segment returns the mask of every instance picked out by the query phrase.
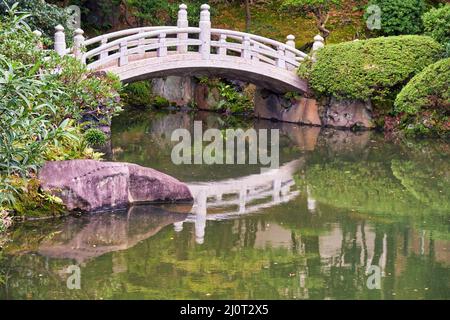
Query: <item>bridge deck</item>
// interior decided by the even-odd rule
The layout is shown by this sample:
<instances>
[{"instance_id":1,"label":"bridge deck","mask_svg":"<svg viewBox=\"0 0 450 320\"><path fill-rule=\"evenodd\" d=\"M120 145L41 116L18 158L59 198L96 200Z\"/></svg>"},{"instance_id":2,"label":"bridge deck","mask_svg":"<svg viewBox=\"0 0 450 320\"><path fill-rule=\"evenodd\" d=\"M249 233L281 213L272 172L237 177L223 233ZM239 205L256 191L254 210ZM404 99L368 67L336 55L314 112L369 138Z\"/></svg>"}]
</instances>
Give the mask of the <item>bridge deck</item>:
<instances>
[{"instance_id":1,"label":"bridge deck","mask_svg":"<svg viewBox=\"0 0 450 320\"><path fill-rule=\"evenodd\" d=\"M286 92L291 91L308 92L308 85L306 81L299 78L294 72L281 69L275 66L263 63L244 60L239 57L227 56L222 56L212 53L209 60L203 60L201 54L193 52L182 54L171 53L164 57L157 57L155 53L150 53L130 55L128 64L124 66L118 66L118 63L113 61L103 65L99 65L95 70L100 70L112 72L118 75L123 82L130 82L152 78L163 77L172 75L187 76L207 76L224 77L232 79L237 79L253 83L261 87L268 88L276 92Z\"/></svg>"}]
</instances>

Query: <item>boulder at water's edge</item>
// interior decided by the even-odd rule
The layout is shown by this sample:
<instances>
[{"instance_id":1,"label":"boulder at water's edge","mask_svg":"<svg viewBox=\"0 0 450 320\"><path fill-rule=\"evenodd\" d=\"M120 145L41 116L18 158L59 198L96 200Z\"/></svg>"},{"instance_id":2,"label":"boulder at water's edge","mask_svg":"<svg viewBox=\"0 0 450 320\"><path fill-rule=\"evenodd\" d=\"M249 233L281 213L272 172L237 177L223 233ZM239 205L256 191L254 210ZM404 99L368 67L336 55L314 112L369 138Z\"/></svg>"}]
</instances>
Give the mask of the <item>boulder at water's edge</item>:
<instances>
[{"instance_id":1,"label":"boulder at water's edge","mask_svg":"<svg viewBox=\"0 0 450 320\"><path fill-rule=\"evenodd\" d=\"M68 210L97 211L125 207L130 204L142 202L191 202L193 199L187 185L172 177L156 170L128 163L94 161L96 160L70 160L68 161L55 161L46 163L39 173L39 179L43 190L48 191L61 199Z\"/></svg>"}]
</instances>

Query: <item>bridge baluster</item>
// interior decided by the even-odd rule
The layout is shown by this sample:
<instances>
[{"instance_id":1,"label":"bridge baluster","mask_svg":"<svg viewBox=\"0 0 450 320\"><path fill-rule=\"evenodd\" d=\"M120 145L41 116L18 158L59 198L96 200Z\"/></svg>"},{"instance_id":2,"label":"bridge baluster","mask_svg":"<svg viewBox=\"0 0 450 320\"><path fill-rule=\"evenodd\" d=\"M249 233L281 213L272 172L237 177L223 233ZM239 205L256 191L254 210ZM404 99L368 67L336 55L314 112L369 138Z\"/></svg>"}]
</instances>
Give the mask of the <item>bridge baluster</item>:
<instances>
[{"instance_id":1,"label":"bridge baluster","mask_svg":"<svg viewBox=\"0 0 450 320\"><path fill-rule=\"evenodd\" d=\"M158 40L159 46L157 50L157 56L159 57L163 57L167 56L166 38L166 34L165 33L161 33L158 38L159 38Z\"/></svg>"},{"instance_id":2,"label":"bridge baluster","mask_svg":"<svg viewBox=\"0 0 450 320\"><path fill-rule=\"evenodd\" d=\"M276 178L273 182L273 193L272 197L274 202L278 203L280 200L281 182L282 181L278 178Z\"/></svg>"},{"instance_id":3,"label":"bridge baluster","mask_svg":"<svg viewBox=\"0 0 450 320\"><path fill-rule=\"evenodd\" d=\"M220 35L220 41L219 39L220 46L218 50L218 54L222 56L226 56L227 54L226 44L227 42L227 35L223 34Z\"/></svg>"},{"instance_id":4,"label":"bridge baluster","mask_svg":"<svg viewBox=\"0 0 450 320\"><path fill-rule=\"evenodd\" d=\"M181 232L183 229L183 221L178 221L180 222L176 222L172 225L174 225L174 231L177 232Z\"/></svg>"},{"instance_id":5,"label":"bridge baluster","mask_svg":"<svg viewBox=\"0 0 450 320\"><path fill-rule=\"evenodd\" d=\"M210 6L206 4L201 5L200 23L199 21L200 33L199 38L201 42L200 51L203 59L208 60L210 59L211 43L211 31L210 10L209 12Z\"/></svg>"},{"instance_id":6,"label":"bridge baluster","mask_svg":"<svg viewBox=\"0 0 450 320\"><path fill-rule=\"evenodd\" d=\"M42 32L38 31L40 30L35 30L34 32L33 30L33 34L38 38L36 45L36 47L38 50L42 50L43 49L43 45L41 37L42 37Z\"/></svg>"},{"instance_id":7,"label":"bridge baluster","mask_svg":"<svg viewBox=\"0 0 450 320\"><path fill-rule=\"evenodd\" d=\"M281 68L286 69L285 54L285 49L284 45L280 45L277 50L278 50L277 66Z\"/></svg>"},{"instance_id":8,"label":"bridge baluster","mask_svg":"<svg viewBox=\"0 0 450 320\"><path fill-rule=\"evenodd\" d=\"M197 195L196 202L197 206L195 224L195 230L196 242L199 244L203 244L204 242L205 231L206 227L207 205L207 193L206 189L202 189Z\"/></svg>"},{"instance_id":9,"label":"bridge baluster","mask_svg":"<svg viewBox=\"0 0 450 320\"><path fill-rule=\"evenodd\" d=\"M242 43L243 45L243 51L242 49L241 57L245 60L251 60L250 40L251 39L247 36L245 36Z\"/></svg>"},{"instance_id":10,"label":"bridge baluster","mask_svg":"<svg viewBox=\"0 0 450 320\"><path fill-rule=\"evenodd\" d=\"M128 64L128 57L127 53L128 49L128 41L124 41L120 43L120 50L119 67L123 66Z\"/></svg>"},{"instance_id":11,"label":"bridge baluster","mask_svg":"<svg viewBox=\"0 0 450 320\"><path fill-rule=\"evenodd\" d=\"M313 58L315 58L317 50L324 47L324 38L320 35L319 34L314 37L314 41L312 49L312 54Z\"/></svg>"},{"instance_id":12,"label":"bridge baluster","mask_svg":"<svg viewBox=\"0 0 450 320\"><path fill-rule=\"evenodd\" d=\"M100 60L106 59L108 57L109 53L107 50L105 50L100 53ZM108 39L109 38L105 37L101 39L101 46L106 45L108 41Z\"/></svg>"},{"instance_id":13,"label":"bridge baluster","mask_svg":"<svg viewBox=\"0 0 450 320\"><path fill-rule=\"evenodd\" d=\"M243 185L239 193L239 212L240 214L244 214L246 210L247 194L247 186L245 185Z\"/></svg>"},{"instance_id":14,"label":"bridge baluster","mask_svg":"<svg viewBox=\"0 0 450 320\"><path fill-rule=\"evenodd\" d=\"M144 51L143 47L145 44L145 38L143 37L138 40L138 44L137 45L139 49L139 54L145 54L145 49ZM137 33L140 34L145 33L143 32L145 31L141 30Z\"/></svg>"},{"instance_id":15,"label":"bridge baluster","mask_svg":"<svg viewBox=\"0 0 450 320\"><path fill-rule=\"evenodd\" d=\"M258 62L259 60L259 53L258 51L260 47L258 43L255 42L252 46L253 46L252 55L252 61Z\"/></svg>"},{"instance_id":16,"label":"bridge baluster","mask_svg":"<svg viewBox=\"0 0 450 320\"><path fill-rule=\"evenodd\" d=\"M64 27L61 25L59 25L55 27L55 29L56 31L54 39L54 48L58 55L60 56L64 56L66 53L66 41L64 31Z\"/></svg>"},{"instance_id":17,"label":"bridge baluster","mask_svg":"<svg viewBox=\"0 0 450 320\"><path fill-rule=\"evenodd\" d=\"M185 4L181 4L179 7L177 25L178 28L187 28L188 26L187 10L187 6ZM180 44L182 45L178 45L177 50L178 53L186 53L188 52L188 48L187 44ZM188 33L178 33L177 37L179 41L186 41L188 38Z\"/></svg>"},{"instance_id":18,"label":"bridge baluster","mask_svg":"<svg viewBox=\"0 0 450 320\"><path fill-rule=\"evenodd\" d=\"M291 34L286 37L287 41L286 42L286 46L294 48L296 47L295 42L295 36ZM292 52L288 50L287 49L285 53L286 57L287 57L293 60L295 60L295 53ZM292 66L290 65L289 65L290 67Z\"/></svg>"},{"instance_id":19,"label":"bridge baluster","mask_svg":"<svg viewBox=\"0 0 450 320\"><path fill-rule=\"evenodd\" d=\"M81 61L82 59L83 54L82 49L84 45L84 39L85 41L84 35L83 37L84 32L83 30L78 28L73 32L75 32L73 48L73 53L75 58Z\"/></svg>"}]
</instances>

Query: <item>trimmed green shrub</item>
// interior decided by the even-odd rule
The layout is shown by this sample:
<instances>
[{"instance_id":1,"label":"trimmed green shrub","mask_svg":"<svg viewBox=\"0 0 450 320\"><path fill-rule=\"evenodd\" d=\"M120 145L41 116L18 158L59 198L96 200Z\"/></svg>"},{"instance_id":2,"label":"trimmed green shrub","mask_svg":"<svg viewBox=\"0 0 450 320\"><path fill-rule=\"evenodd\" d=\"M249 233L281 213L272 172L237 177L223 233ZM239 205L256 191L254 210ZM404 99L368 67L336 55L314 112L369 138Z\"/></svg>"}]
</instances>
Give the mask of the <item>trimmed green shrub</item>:
<instances>
[{"instance_id":1,"label":"trimmed green shrub","mask_svg":"<svg viewBox=\"0 0 450 320\"><path fill-rule=\"evenodd\" d=\"M450 5L446 3L446 5L439 8L434 8L424 14L422 18L424 27L424 33L444 45L450 45Z\"/></svg>"},{"instance_id":2,"label":"trimmed green shrub","mask_svg":"<svg viewBox=\"0 0 450 320\"><path fill-rule=\"evenodd\" d=\"M420 73L411 79L411 80L402 90L398 95L395 101L395 111L398 113L404 113L407 115L404 120L403 125L409 131L413 133L422 133L424 134L435 133L439 135L448 135L448 119L450 111L450 90L449 86L450 72L450 57L429 66Z\"/></svg>"},{"instance_id":3,"label":"trimmed green shrub","mask_svg":"<svg viewBox=\"0 0 450 320\"><path fill-rule=\"evenodd\" d=\"M364 100L373 99L381 99L398 92L404 84L428 65L434 63L443 56L443 49L436 41L429 37L409 35L407 36L381 37L326 46L317 53L317 60L307 72L299 68L300 76L305 76L310 80L310 85L317 95L335 96L335 98Z\"/></svg>"},{"instance_id":4,"label":"trimmed green shrub","mask_svg":"<svg viewBox=\"0 0 450 320\"><path fill-rule=\"evenodd\" d=\"M424 0L371 0L367 5L376 5L380 7L381 11L381 28L380 33L384 35L419 34L422 30L422 22L421 17L425 10L425 4Z\"/></svg>"},{"instance_id":5,"label":"trimmed green shrub","mask_svg":"<svg viewBox=\"0 0 450 320\"><path fill-rule=\"evenodd\" d=\"M92 128L90 129L89 129L85 132L84 137L89 145L92 146L103 146L106 142L107 138L104 132L96 128Z\"/></svg>"}]
</instances>

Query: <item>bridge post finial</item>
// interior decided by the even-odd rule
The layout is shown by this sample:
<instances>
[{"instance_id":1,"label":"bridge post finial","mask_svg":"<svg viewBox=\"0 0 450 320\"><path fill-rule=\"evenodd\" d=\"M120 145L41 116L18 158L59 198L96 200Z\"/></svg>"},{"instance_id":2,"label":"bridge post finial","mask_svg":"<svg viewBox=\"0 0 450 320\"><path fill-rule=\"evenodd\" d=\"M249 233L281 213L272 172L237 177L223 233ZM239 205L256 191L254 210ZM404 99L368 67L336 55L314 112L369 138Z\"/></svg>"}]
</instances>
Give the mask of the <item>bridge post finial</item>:
<instances>
[{"instance_id":1,"label":"bridge post finial","mask_svg":"<svg viewBox=\"0 0 450 320\"><path fill-rule=\"evenodd\" d=\"M211 45L211 29L210 10L209 12L210 6L204 3L201 7L200 20L199 24L200 30L199 40L201 41L200 52L202 54L202 58L208 61L210 57Z\"/></svg>"},{"instance_id":2,"label":"bridge post finial","mask_svg":"<svg viewBox=\"0 0 450 320\"><path fill-rule=\"evenodd\" d=\"M179 7L177 23L177 27L180 28L187 28L189 25L188 20L187 9L187 5L183 4L182 3ZM185 53L189 50L187 44L182 44L177 47L177 52L180 53ZM180 41L186 41L188 38L188 33L178 33L177 37L179 42Z\"/></svg>"},{"instance_id":3,"label":"bridge post finial","mask_svg":"<svg viewBox=\"0 0 450 320\"><path fill-rule=\"evenodd\" d=\"M320 35L319 34L314 37L314 41L312 49L312 56L315 57L317 51L325 46L324 42L324 38Z\"/></svg>"},{"instance_id":4,"label":"bridge post finial","mask_svg":"<svg viewBox=\"0 0 450 320\"><path fill-rule=\"evenodd\" d=\"M288 48L290 47L295 49L296 46L295 41L295 36L291 34L286 37L286 47ZM285 54L286 58L289 59L295 60L295 53L291 51L287 50L286 49ZM293 67L292 63L288 63L287 66L288 69L293 69Z\"/></svg>"},{"instance_id":5,"label":"bridge post finial","mask_svg":"<svg viewBox=\"0 0 450 320\"><path fill-rule=\"evenodd\" d=\"M64 32L64 28L62 25L58 25L55 27L56 33L55 31L54 42L54 49L57 53L60 56L64 56L66 53L66 41Z\"/></svg>"},{"instance_id":6,"label":"bridge post finial","mask_svg":"<svg viewBox=\"0 0 450 320\"><path fill-rule=\"evenodd\" d=\"M75 58L81 61L83 53L82 54L82 49L84 45L85 37L83 36L84 32L82 29L79 28L74 31L75 34L73 44L73 53Z\"/></svg>"},{"instance_id":7,"label":"bridge post finial","mask_svg":"<svg viewBox=\"0 0 450 320\"><path fill-rule=\"evenodd\" d=\"M287 42L286 40L286 45L294 48L296 47L295 40L295 36L291 34L286 37Z\"/></svg>"},{"instance_id":8,"label":"bridge post finial","mask_svg":"<svg viewBox=\"0 0 450 320\"><path fill-rule=\"evenodd\" d=\"M34 31L33 32L33 33L37 38L36 48L40 50L43 49L43 45L41 37L42 37L42 32L38 31L40 30L36 30Z\"/></svg>"}]
</instances>

